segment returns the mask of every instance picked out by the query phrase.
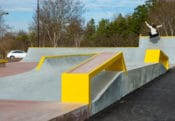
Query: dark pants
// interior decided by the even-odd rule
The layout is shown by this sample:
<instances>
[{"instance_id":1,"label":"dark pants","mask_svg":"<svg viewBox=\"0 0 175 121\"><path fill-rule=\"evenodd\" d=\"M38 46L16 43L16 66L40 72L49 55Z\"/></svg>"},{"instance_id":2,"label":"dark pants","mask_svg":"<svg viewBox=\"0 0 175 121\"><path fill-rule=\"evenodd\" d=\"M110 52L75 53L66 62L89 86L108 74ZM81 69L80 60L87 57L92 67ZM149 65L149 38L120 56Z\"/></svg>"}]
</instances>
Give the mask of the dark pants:
<instances>
[{"instance_id":1,"label":"dark pants","mask_svg":"<svg viewBox=\"0 0 175 121\"><path fill-rule=\"evenodd\" d=\"M150 31L149 34L150 38L156 37L159 36L159 33L152 35Z\"/></svg>"}]
</instances>

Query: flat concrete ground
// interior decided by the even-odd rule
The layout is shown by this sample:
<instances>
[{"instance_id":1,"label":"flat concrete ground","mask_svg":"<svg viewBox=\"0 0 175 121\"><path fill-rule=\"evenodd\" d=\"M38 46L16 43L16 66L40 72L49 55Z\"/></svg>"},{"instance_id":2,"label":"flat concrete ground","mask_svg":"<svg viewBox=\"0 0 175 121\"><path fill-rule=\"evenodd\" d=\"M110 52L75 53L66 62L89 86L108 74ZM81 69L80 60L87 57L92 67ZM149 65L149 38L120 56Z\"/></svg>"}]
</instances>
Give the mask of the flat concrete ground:
<instances>
[{"instance_id":1,"label":"flat concrete ground","mask_svg":"<svg viewBox=\"0 0 175 121\"><path fill-rule=\"evenodd\" d=\"M153 81L141 88L132 93L121 100L112 105L108 108L92 117L87 121L175 121L175 68L172 68L165 74L153 80Z\"/></svg>"},{"instance_id":2,"label":"flat concrete ground","mask_svg":"<svg viewBox=\"0 0 175 121\"><path fill-rule=\"evenodd\" d=\"M37 62L13 62L11 63L7 63L5 67L0 67L0 77L10 76L15 75L17 74L26 72L31 70L35 68L37 64Z\"/></svg>"},{"instance_id":3,"label":"flat concrete ground","mask_svg":"<svg viewBox=\"0 0 175 121\"><path fill-rule=\"evenodd\" d=\"M50 102L32 101L20 101L4 100L0 100L0 121L71 121L71 120L73 121L78 120L76 121L81 121L85 119L89 116L88 107L87 105L77 104L67 104L69 103L64 104L56 102Z\"/></svg>"}]
</instances>

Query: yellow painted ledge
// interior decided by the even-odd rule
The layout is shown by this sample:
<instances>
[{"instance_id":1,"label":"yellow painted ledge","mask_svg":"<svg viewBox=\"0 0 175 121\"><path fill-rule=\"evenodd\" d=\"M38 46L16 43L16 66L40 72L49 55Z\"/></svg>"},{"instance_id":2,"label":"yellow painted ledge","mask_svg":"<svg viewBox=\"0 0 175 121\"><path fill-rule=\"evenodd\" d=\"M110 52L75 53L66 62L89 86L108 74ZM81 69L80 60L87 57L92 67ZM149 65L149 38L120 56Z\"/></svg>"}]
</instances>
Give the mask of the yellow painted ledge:
<instances>
[{"instance_id":1,"label":"yellow painted ledge","mask_svg":"<svg viewBox=\"0 0 175 121\"><path fill-rule=\"evenodd\" d=\"M98 74L99 73L104 70L119 71L123 71L127 72L127 71L124 60L123 53L121 52L117 52L116 54L101 63L97 66L93 67L94 68L90 71L85 73L86 72L79 73L81 72L76 73L71 71L73 70L80 67L82 65L84 65L93 59L98 57L98 54L88 59L72 69L66 72L62 73L61 78L62 78L62 82L61 86L62 88L61 101L64 103L78 103L91 104L91 90L90 92L91 86L91 78ZM87 65L90 66L92 65Z\"/></svg>"},{"instance_id":2,"label":"yellow painted ledge","mask_svg":"<svg viewBox=\"0 0 175 121\"><path fill-rule=\"evenodd\" d=\"M146 51L145 58L144 62L147 63L162 63L166 69L169 69L169 59L167 55L162 51L159 49L147 49Z\"/></svg>"}]
</instances>

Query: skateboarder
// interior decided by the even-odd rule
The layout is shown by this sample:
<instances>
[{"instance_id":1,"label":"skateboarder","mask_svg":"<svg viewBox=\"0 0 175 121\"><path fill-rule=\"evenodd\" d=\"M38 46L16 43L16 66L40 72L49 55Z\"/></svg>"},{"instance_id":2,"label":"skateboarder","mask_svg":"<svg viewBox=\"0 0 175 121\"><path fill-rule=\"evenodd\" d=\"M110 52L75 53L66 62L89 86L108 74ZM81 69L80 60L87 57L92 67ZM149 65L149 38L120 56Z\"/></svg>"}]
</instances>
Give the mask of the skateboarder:
<instances>
[{"instance_id":1,"label":"skateboarder","mask_svg":"<svg viewBox=\"0 0 175 121\"><path fill-rule=\"evenodd\" d=\"M146 26L150 29L149 35L150 37L151 38L160 36L159 35L158 29L162 27L162 25L157 25L153 24L151 25L146 22L148 21L145 21Z\"/></svg>"}]
</instances>

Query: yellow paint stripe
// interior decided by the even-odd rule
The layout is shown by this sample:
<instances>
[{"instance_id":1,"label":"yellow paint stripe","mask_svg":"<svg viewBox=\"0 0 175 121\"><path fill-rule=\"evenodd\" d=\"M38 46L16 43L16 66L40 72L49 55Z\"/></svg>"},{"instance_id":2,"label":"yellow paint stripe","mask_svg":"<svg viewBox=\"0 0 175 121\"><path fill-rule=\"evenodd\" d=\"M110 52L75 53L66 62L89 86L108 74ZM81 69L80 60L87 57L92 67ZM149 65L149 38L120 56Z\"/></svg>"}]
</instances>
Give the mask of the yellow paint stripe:
<instances>
[{"instance_id":1,"label":"yellow paint stripe","mask_svg":"<svg viewBox=\"0 0 175 121\"><path fill-rule=\"evenodd\" d=\"M66 55L52 56L42 56L40 60L35 69L38 70L40 70L42 66L46 59L53 58L61 58L73 56L88 56L95 55L93 53L91 54L80 54Z\"/></svg>"}]
</instances>

